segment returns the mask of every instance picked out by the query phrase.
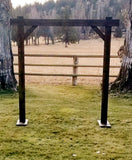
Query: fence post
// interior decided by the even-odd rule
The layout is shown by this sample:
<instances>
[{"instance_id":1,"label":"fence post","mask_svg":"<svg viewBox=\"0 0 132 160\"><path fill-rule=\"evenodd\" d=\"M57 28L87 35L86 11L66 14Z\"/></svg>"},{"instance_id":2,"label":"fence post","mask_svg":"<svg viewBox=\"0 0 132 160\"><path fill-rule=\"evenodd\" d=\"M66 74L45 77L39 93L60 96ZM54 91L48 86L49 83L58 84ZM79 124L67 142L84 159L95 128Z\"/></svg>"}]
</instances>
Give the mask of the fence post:
<instances>
[{"instance_id":1,"label":"fence post","mask_svg":"<svg viewBox=\"0 0 132 160\"><path fill-rule=\"evenodd\" d=\"M78 73L78 67L77 67L79 60L78 62L78 58L79 57L75 56L73 58L73 66L74 64L73 69L73 75L77 75ZM73 76L72 79L72 85L75 86L77 85L77 76Z\"/></svg>"},{"instance_id":2,"label":"fence post","mask_svg":"<svg viewBox=\"0 0 132 160\"><path fill-rule=\"evenodd\" d=\"M18 55L19 71L19 120L18 120L16 125L19 126L23 126L27 125L28 120L26 120L25 113L25 68L24 64L25 66L24 59L24 30L23 17L18 17L18 18L20 21L18 25Z\"/></svg>"}]
</instances>

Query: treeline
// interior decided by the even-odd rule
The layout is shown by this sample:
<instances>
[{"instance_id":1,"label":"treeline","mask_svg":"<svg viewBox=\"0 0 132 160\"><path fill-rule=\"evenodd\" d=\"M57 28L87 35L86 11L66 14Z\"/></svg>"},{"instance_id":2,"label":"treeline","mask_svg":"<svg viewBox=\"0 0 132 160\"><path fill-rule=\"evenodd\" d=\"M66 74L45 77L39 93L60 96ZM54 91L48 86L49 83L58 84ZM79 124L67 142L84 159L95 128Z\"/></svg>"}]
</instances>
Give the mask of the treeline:
<instances>
[{"instance_id":1,"label":"treeline","mask_svg":"<svg viewBox=\"0 0 132 160\"><path fill-rule=\"evenodd\" d=\"M32 5L27 5L23 7L18 7L12 10L12 14L13 18L17 18L17 16L23 16L24 18L37 19L68 19L103 19L106 17L110 17L117 18L121 20L121 23L120 28L116 29L115 37L116 36L121 36L122 34L121 30L125 28L124 20L125 14L126 2L123 1L125 0L57 0L57 2L52 1L54 0L50 0L43 4L37 3L37 2ZM38 44L39 42L39 37L44 37L45 43L45 44L49 44L50 42L53 44L56 42L61 41L66 43L66 47L70 42L73 43L77 42L81 39L87 39L92 36L93 36L93 32L90 27L53 27L38 27L26 41L27 46L30 43ZM12 39L15 43L17 41L17 37L16 33L17 29L18 28L14 27L12 29Z\"/></svg>"}]
</instances>

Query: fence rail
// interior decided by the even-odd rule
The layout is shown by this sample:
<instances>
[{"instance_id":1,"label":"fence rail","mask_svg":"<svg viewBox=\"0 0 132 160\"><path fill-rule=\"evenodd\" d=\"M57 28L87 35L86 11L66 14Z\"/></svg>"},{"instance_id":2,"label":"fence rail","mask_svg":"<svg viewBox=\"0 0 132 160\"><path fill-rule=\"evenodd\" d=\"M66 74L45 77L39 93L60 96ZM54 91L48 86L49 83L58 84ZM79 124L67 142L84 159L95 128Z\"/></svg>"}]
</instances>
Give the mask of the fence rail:
<instances>
[{"instance_id":1,"label":"fence rail","mask_svg":"<svg viewBox=\"0 0 132 160\"><path fill-rule=\"evenodd\" d=\"M79 55L75 55L61 54L62 55L56 54L26 54L23 56L28 57L55 57L70 58L74 57L83 58L102 58L105 56L101 55L82 55L84 54ZM120 58L117 56L113 55L109 58ZM18 56L18 54L13 54L13 56Z\"/></svg>"},{"instance_id":2,"label":"fence rail","mask_svg":"<svg viewBox=\"0 0 132 160\"><path fill-rule=\"evenodd\" d=\"M76 67L74 66L79 67L93 68L103 68L103 65L73 65L63 64L65 65L61 64L63 65L59 64L25 64L25 66L29 66L36 67L34 66L39 67ZM110 68L120 68L120 66L118 65L114 65L116 66L110 66ZM18 66L18 63L14 63L15 66Z\"/></svg>"},{"instance_id":3,"label":"fence rail","mask_svg":"<svg viewBox=\"0 0 132 160\"><path fill-rule=\"evenodd\" d=\"M52 57L56 58L54 57L65 58L72 58L73 60L73 64L32 64L26 63L25 66L36 67L72 67L73 69L73 74L50 74L44 73L46 74L40 73L25 73L26 76L57 76L72 77L72 83L73 85L77 85L77 77L102 77L102 75L86 74L78 74L78 68L82 67L83 69L83 67L88 68L103 68L103 65L79 65L79 58L102 58L103 60L103 55L83 55L85 54L77 55L69 55L65 54L61 55L55 54L26 54L23 56L28 57ZM111 65L110 68L120 68L120 66L118 65ZM120 58L117 56L113 56L112 54L111 58ZM115 77L118 75L110 75L110 77ZM14 63L15 66L18 66L18 63ZM18 56L18 54L14 54L13 56ZM18 73L14 73L17 75L18 75Z\"/></svg>"},{"instance_id":4,"label":"fence rail","mask_svg":"<svg viewBox=\"0 0 132 160\"><path fill-rule=\"evenodd\" d=\"M25 73L25 75L30 76L58 76L71 77L102 77L102 75L94 75L90 74L92 75L88 74L90 75L86 74L49 74L35 73ZM117 77L117 75L112 75L109 77ZM20 75L17 73L15 73L15 75Z\"/></svg>"}]
</instances>

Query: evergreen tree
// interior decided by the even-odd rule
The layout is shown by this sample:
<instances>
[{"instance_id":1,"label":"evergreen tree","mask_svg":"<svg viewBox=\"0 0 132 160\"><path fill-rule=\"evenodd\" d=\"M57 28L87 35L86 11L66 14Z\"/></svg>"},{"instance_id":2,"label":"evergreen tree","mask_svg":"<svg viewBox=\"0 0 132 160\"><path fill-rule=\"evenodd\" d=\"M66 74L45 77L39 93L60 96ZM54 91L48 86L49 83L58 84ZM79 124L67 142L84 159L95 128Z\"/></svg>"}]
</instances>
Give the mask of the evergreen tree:
<instances>
[{"instance_id":1,"label":"evergreen tree","mask_svg":"<svg viewBox=\"0 0 132 160\"><path fill-rule=\"evenodd\" d=\"M59 39L63 42L65 43L65 47L69 46L68 45L68 44L78 42L79 40L79 35L76 30L75 28L66 26L62 26L64 27L60 27L56 28L55 33L58 38ZM71 11L69 6L64 6L66 7L62 7L61 10L60 14L60 18L66 20L70 19L71 15Z\"/></svg>"}]
</instances>

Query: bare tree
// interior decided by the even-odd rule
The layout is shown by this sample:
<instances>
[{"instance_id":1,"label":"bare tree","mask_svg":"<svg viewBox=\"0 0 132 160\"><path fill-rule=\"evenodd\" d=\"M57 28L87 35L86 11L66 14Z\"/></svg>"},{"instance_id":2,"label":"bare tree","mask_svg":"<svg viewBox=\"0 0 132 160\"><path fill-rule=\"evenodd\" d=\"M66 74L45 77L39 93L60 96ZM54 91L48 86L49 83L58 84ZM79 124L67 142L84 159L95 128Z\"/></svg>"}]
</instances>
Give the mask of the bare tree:
<instances>
[{"instance_id":1,"label":"bare tree","mask_svg":"<svg viewBox=\"0 0 132 160\"><path fill-rule=\"evenodd\" d=\"M0 0L0 87L3 89L9 89L16 90L16 80L14 75L13 64L13 57L11 48L10 35L10 26L11 8L11 1L9 0Z\"/></svg>"},{"instance_id":2,"label":"bare tree","mask_svg":"<svg viewBox=\"0 0 132 160\"><path fill-rule=\"evenodd\" d=\"M132 90L132 0L129 0L129 5L128 14L127 23L126 34L125 38L124 45L119 49L118 54L121 59L121 66L119 74L116 80L112 83L111 82L110 88L111 90L115 90L115 89L119 91L127 92L128 90Z\"/></svg>"}]
</instances>

